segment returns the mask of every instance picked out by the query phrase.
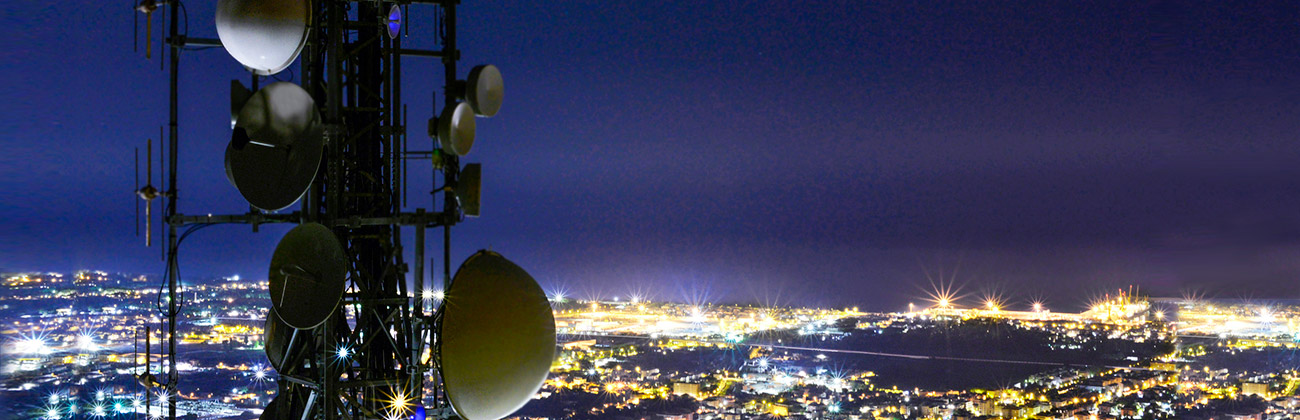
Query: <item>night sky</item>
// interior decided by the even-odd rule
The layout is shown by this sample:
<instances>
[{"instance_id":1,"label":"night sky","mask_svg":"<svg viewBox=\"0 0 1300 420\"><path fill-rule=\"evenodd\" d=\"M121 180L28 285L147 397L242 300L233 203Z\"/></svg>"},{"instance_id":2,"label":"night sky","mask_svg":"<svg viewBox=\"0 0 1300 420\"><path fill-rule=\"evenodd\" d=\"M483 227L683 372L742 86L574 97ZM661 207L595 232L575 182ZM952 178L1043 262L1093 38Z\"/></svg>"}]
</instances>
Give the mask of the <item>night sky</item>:
<instances>
[{"instance_id":1,"label":"night sky","mask_svg":"<svg viewBox=\"0 0 1300 420\"><path fill-rule=\"evenodd\" d=\"M641 292L660 299L850 306L893 311L921 299L940 274L961 286L971 305L983 293L999 293L1019 308L1039 297L1051 308L1076 309L1091 297L1133 284L1163 297L1192 293L1224 298L1300 298L1300 3L1262 2L894 1L762 2L466 1L460 9L462 73L478 62L495 63L506 76L506 103L498 116L478 121L478 141L466 161L484 163L483 216L455 229L454 263L488 246L527 268L547 288L581 298ZM164 268L158 252L134 236L132 152L166 124L166 73L142 51L133 54L130 1L34 2L6 9L4 152L0 162L5 204L0 210L0 270L71 270L83 268L158 273ZM181 213L238 213L248 208L223 173L222 154L228 139L228 79L248 79L224 50L214 49L182 55ZM181 250L185 276L241 275L261 279L275 244L288 226L229 226L197 232ZM406 58L403 97L410 107L412 150L431 147L423 127L442 73L432 58ZM213 1L188 1L189 36L215 38ZM409 47L432 48L430 8L411 7ZM411 207L428 205L428 164L412 167ZM278 76L297 81L297 65Z\"/></svg>"}]
</instances>

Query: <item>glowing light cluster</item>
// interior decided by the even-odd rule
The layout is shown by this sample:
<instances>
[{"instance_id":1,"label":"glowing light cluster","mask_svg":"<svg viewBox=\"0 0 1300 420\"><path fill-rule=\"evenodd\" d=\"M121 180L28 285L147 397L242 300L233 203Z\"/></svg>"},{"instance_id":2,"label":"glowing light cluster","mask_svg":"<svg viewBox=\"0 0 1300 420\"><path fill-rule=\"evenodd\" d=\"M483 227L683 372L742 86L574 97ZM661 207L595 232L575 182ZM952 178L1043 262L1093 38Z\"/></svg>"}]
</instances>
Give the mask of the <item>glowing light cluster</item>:
<instances>
[{"instance_id":1,"label":"glowing light cluster","mask_svg":"<svg viewBox=\"0 0 1300 420\"><path fill-rule=\"evenodd\" d=\"M14 351L18 354L49 354L54 351L48 345L45 335L41 333L34 333L32 334L24 334L18 339L14 345Z\"/></svg>"},{"instance_id":2,"label":"glowing light cluster","mask_svg":"<svg viewBox=\"0 0 1300 420\"><path fill-rule=\"evenodd\" d=\"M421 298L424 302L428 303L433 302L438 302L442 301L445 297L444 292L440 289L435 290L433 289L426 289L421 292Z\"/></svg>"},{"instance_id":3,"label":"glowing light cluster","mask_svg":"<svg viewBox=\"0 0 1300 420\"><path fill-rule=\"evenodd\" d=\"M351 353L351 349L345 345L341 345L336 349L336 353L335 357L340 360L345 359L349 357Z\"/></svg>"}]
</instances>

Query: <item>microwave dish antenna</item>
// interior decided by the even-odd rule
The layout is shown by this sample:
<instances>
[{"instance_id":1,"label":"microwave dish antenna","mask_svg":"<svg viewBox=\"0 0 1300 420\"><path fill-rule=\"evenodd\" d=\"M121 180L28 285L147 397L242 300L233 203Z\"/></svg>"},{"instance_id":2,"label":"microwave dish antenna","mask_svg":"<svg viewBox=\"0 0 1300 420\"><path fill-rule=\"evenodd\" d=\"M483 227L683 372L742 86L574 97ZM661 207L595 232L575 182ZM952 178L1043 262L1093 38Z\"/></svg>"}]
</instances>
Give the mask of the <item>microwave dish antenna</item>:
<instances>
[{"instance_id":1,"label":"microwave dish antenna","mask_svg":"<svg viewBox=\"0 0 1300 420\"><path fill-rule=\"evenodd\" d=\"M442 149L454 155L463 156L468 154L474 143L476 127L473 110L469 104L462 102L458 102L453 105L446 106L438 117L431 120L431 134L437 138Z\"/></svg>"},{"instance_id":2,"label":"microwave dish antenna","mask_svg":"<svg viewBox=\"0 0 1300 420\"><path fill-rule=\"evenodd\" d=\"M497 114L502 105L504 94L504 82L499 69L495 65L488 64L476 66L470 71L466 83L466 98L477 116L491 117Z\"/></svg>"},{"instance_id":3,"label":"microwave dish antenna","mask_svg":"<svg viewBox=\"0 0 1300 420\"><path fill-rule=\"evenodd\" d=\"M385 21L386 32L390 39L395 39L399 36L402 24L402 15L400 6L394 3L391 7Z\"/></svg>"},{"instance_id":4,"label":"microwave dish antenna","mask_svg":"<svg viewBox=\"0 0 1300 420\"><path fill-rule=\"evenodd\" d=\"M270 75L278 73L292 64L307 43L312 12L312 5L310 0L220 0L217 5L215 26L222 45L230 55L246 68L259 75Z\"/></svg>"},{"instance_id":5,"label":"microwave dish antenna","mask_svg":"<svg viewBox=\"0 0 1300 420\"><path fill-rule=\"evenodd\" d=\"M273 254L268 275L268 289L273 307L281 320L291 327L301 329L311 329L321 324L335 312L344 292L348 266L348 261L340 243L330 229L318 223L304 223L290 230L280 241Z\"/></svg>"},{"instance_id":6,"label":"microwave dish antenna","mask_svg":"<svg viewBox=\"0 0 1300 420\"><path fill-rule=\"evenodd\" d=\"M541 387L548 373L555 354L556 332L551 306L543 290L527 272L499 254L489 251L479 251L467 259L457 271L439 309L443 317L438 337L441 343L441 363L446 392L453 408L460 417L469 420L495 420L506 417L526 404Z\"/></svg>"}]
</instances>

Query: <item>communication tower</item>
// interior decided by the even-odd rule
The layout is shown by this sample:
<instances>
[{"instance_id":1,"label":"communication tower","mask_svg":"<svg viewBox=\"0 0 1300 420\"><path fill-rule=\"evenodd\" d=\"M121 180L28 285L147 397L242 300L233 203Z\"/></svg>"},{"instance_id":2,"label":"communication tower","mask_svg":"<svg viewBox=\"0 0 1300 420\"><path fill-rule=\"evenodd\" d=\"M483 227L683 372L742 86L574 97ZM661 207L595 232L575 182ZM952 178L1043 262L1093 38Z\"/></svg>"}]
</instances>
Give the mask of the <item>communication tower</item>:
<instances>
[{"instance_id":1,"label":"communication tower","mask_svg":"<svg viewBox=\"0 0 1300 420\"><path fill-rule=\"evenodd\" d=\"M411 418L437 417L494 420L517 410L541 387L555 352L554 321L543 291L525 271L498 254L483 250L468 258L453 275L450 258L452 227L479 212L481 165L460 163L474 145L476 118L496 115L505 89L500 71L494 65L475 66L462 80L457 74L457 0L217 0L214 38L195 38L178 30L186 11L183 0L144 0L132 6L146 18L146 57L152 58L153 13L165 15L165 47L169 81L168 135L160 144L160 180L157 188L150 179L135 193L146 202L146 245L152 245L152 201L159 198L167 294L160 308L165 320L166 381L146 371L138 373L147 393L165 398L168 418L177 417L176 329L184 301L177 254L188 235L214 224L297 224L279 242L268 264L270 307L264 329L267 361L279 374L277 397L266 406L262 419ZM178 114L181 54L206 47L223 47L250 75L250 86L231 80L230 139L224 158L227 178L251 207L247 214L201 215L180 213ZM402 100L402 58L428 59L443 72L442 109L427 121L428 148L408 151L408 116ZM403 39L411 35L408 7L430 7L436 17L426 35L442 48L431 50L403 48ZM406 194L407 161L430 158L440 186L430 196ZM442 228L442 286L434 287L425 247L427 229ZM299 63L300 83L277 82L259 86L264 78ZM402 227L413 229L414 260L408 265L403 256ZM436 307L423 299L435 289L446 291ZM147 148L148 178L152 177L152 145Z\"/></svg>"}]
</instances>

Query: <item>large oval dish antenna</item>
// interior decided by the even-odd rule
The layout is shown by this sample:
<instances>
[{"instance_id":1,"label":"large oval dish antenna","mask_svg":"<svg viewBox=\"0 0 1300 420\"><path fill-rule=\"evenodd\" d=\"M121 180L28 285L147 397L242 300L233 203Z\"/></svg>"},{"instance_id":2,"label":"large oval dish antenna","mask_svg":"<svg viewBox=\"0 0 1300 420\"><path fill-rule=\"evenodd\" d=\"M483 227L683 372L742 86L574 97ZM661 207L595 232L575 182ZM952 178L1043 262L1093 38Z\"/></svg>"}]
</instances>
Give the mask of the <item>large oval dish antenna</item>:
<instances>
[{"instance_id":1,"label":"large oval dish antenna","mask_svg":"<svg viewBox=\"0 0 1300 420\"><path fill-rule=\"evenodd\" d=\"M243 104L235 116L234 123L236 129L242 128L247 141L269 147L287 147L306 134L320 122L320 115L314 100L306 90L296 84L289 82L275 82L264 87L251 95ZM237 143L238 148L244 146Z\"/></svg>"},{"instance_id":2,"label":"large oval dish antenna","mask_svg":"<svg viewBox=\"0 0 1300 420\"><path fill-rule=\"evenodd\" d=\"M544 291L527 272L498 254L490 251L480 251L467 259L458 270L440 308L443 318L439 334L441 346L441 361L447 394L453 408L465 420L495 420L504 418L520 408L534 396L545 380L555 354L555 321Z\"/></svg>"},{"instance_id":3,"label":"large oval dish antenna","mask_svg":"<svg viewBox=\"0 0 1300 420\"><path fill-rule=\"evenodd\" d=\"M227 178L250 205L265 211L277 211L288 207L300 199L314 180L320 165L323 149L323 132L318 126L291 147L275 148L252 145L237 150L233 144L228 145L225 159Z\"/></svg>"},{"instance_id":4,"label":"large oval dish antenna","mask_svg":"<svg viewBox=\"0 0 1300 420\"><path fill-rule=\"evenodd\" d=\"M290 327L301 329L313 328L325 321L336 309L344 293L348 264L343 248L332 231L323 225L315 223L305 223L289 231L278 244L272 258L268 275L268 290L275 313Z\"/></svg>"},{"instance_id":5,"label":"large oval dish antenna","mask_svg":"<svg viewBox=\"0 0 1300 420\"><path fill-rule=\"evenodd\" d=\"M240 108L235 119L235 130L226 152L226 165L227 177L245 199L256 208L267 211L277 211L290 206L302 196L313 182L319 168L324 148L324 136L319 113L310 95L295 83L277 82L267 86L252 95Z\"/></svg>"},{"instance_id":6,"label":"large oval dish antenna","mask_svg":"<svg viewBox=\"0 0 1300 420\"><path fill-rule=\"evenodd\" d=\"M311 2L307 0L219 0L217 7L215 24L219 38L228 53L245 67L260 75L269 75L277 73L291 65L306 44L311 13Z\"/></svg>"}]
</instances>

